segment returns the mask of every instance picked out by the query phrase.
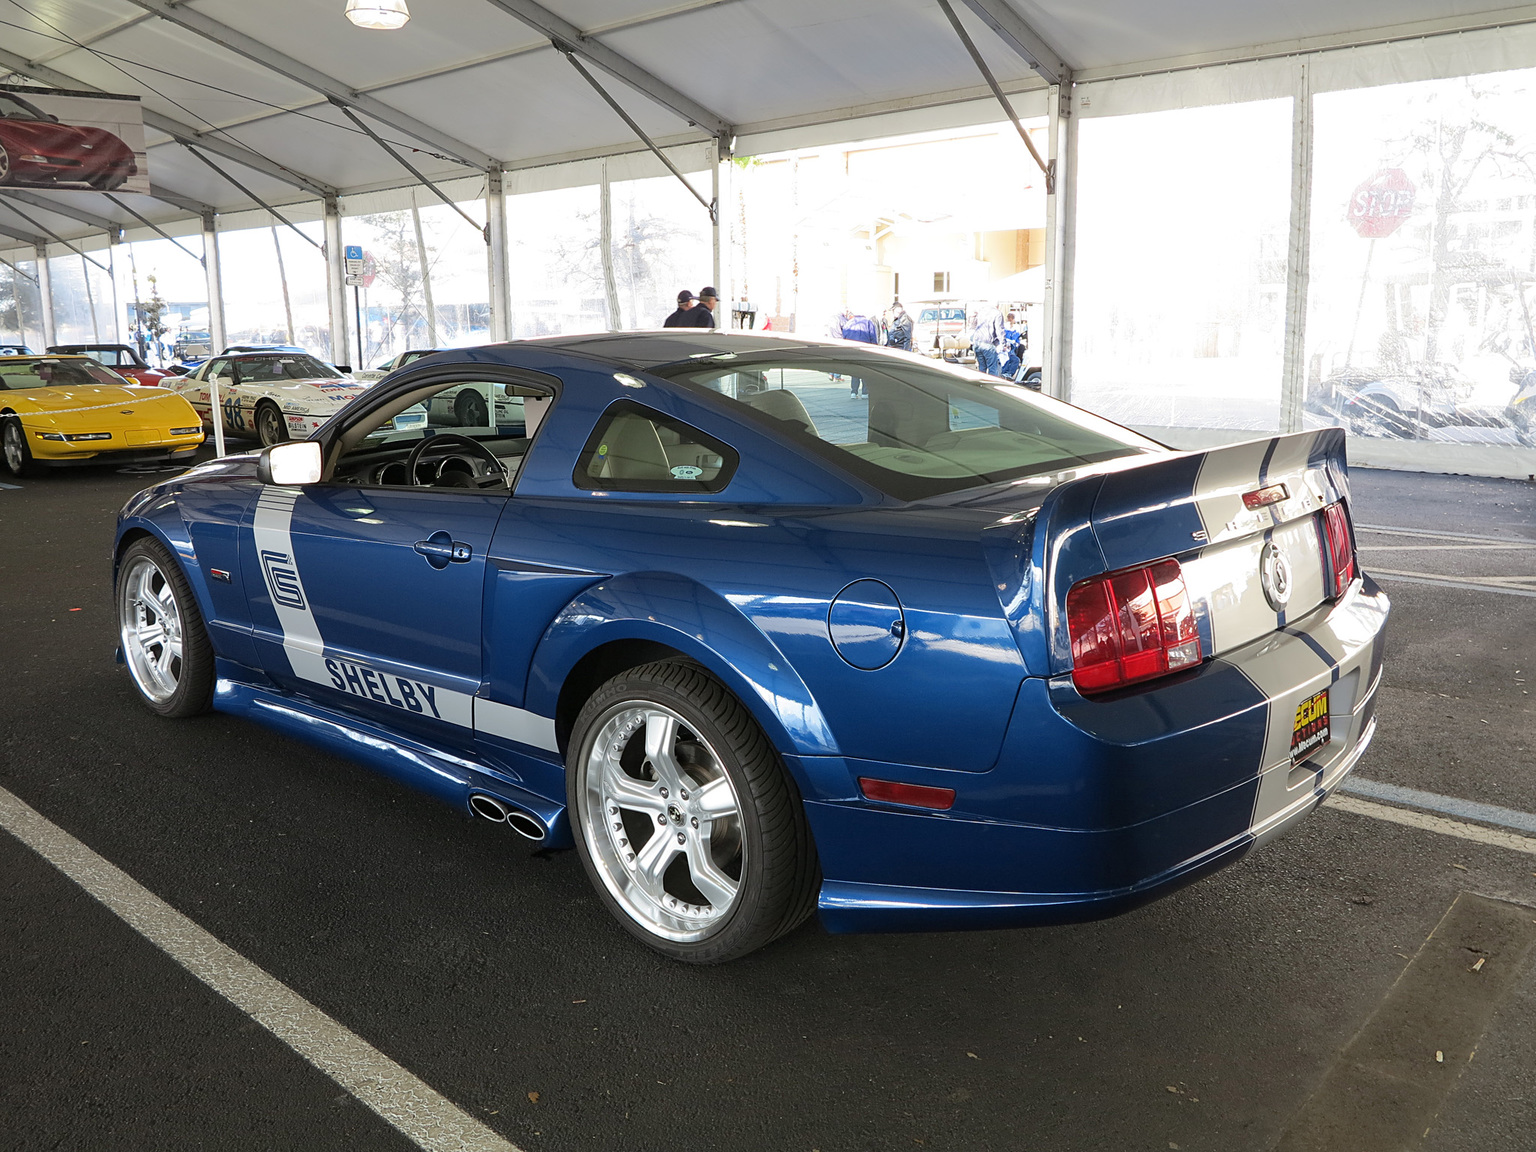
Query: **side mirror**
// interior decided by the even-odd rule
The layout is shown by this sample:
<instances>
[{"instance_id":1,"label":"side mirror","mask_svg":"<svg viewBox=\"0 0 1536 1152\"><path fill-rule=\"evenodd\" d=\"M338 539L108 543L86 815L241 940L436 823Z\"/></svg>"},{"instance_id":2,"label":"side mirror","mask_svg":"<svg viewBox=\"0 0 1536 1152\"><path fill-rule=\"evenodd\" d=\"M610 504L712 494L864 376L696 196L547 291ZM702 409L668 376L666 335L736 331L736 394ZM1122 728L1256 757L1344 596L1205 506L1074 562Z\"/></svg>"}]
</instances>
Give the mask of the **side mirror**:
<instances>
[{"instance_id":1,"label":"side mirror","mask_svg":"<svg viewBox=\"0 0 1536 1152\"><path fill-rule=\"evenodd\" d=\"M344 374L350 374L352 371L352 367L347 364L335 364L334 367L340 372Z\"/></svg>"},{"instance_id":2,"label":"side mirror","mask_svg":"<svg viewBox=\"0 0 1536 1152\"><path fill-rule=\"evenodd\" d=\"M323 460L321 443L315 441L291 441L274 445L262 451L258 459L257 474L260 483L284 486L297 486L319 482L322 478Z\"/></svg>"}]
</instances>

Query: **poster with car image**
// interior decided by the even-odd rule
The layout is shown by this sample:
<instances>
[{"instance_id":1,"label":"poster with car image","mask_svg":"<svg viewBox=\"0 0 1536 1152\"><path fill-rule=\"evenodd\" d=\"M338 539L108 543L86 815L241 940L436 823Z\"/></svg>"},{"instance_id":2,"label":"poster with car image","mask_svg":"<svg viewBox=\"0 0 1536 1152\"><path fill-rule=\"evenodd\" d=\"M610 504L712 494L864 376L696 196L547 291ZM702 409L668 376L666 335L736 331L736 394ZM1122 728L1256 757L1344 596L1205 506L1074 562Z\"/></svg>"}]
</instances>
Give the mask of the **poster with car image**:
<instances>
[{"instance_id":1,"label":"poster with car image","mask_svg":"<svg viewBox=\"0 0 1536 1152\"><path fill-rule=\"evenodd\" d=\"M0 84L0 188L58 189L148 193L150 188L141 105L138 97Z\"/></svg>"}]
</instances>

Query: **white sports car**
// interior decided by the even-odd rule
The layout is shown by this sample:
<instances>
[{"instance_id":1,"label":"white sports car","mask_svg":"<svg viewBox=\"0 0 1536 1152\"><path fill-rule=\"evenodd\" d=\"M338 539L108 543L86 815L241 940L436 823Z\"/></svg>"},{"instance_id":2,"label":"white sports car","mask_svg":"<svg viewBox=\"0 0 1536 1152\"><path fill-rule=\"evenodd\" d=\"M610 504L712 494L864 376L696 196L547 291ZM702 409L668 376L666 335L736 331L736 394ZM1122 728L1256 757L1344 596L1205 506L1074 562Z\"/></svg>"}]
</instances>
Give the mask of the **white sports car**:
<instances>
[{"instance_id":1,"label":"white sports car","mask_svg":"<svg viewBox=\"0 0 1536 1152\"><path fill-rule=\"evenodd\" d=\"M211 426L211 382L217 380L222 421L226 435L257 438L265 447L289 439L305 439L372 383L350 379L331 366L308 354L289 352L254 352L213 357L186 377L165 383L187 399L206 425ZM425 413L402 413L401 420L424 423Z\"/></svg>"}]
</instances>

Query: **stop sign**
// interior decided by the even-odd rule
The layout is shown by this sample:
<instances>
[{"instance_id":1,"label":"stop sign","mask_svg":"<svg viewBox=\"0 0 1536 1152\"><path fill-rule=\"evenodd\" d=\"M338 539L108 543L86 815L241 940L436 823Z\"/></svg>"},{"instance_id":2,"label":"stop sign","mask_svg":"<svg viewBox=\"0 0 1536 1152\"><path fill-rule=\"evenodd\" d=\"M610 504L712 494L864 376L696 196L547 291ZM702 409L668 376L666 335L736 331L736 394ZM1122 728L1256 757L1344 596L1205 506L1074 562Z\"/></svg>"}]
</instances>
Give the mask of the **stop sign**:
<instances>
[{"instance_id":1,"label":"stop sign","mask_svg":"<svg viewBox=\"0 0 1536 1152\"><path fill-rule=\"evenodd\" d=\"M1413 213L1416 187L1401 169L1392 168L1380 171L1357 187L1351 195L1346 212L1347 219L1361 237L1373 239L1389 236Z\"/></svg>"}]
</instances>

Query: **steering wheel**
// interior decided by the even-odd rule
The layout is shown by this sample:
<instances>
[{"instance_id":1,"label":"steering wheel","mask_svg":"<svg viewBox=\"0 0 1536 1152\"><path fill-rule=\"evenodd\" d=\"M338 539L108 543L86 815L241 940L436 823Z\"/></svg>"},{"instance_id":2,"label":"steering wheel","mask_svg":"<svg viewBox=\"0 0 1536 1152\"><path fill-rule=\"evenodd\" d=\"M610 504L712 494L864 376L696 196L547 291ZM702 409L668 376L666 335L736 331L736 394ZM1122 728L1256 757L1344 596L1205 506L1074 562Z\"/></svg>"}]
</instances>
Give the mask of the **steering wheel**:
<instances>
[{"instance_id":1,"label":"steering wheel","mask_svg":"<svg viewBox=\"0 0 1536 1152\"><path fill-rule=\"evenodd\" d=\"M411 451L404 462L410 482L413 486L425 486L417 475L417 465L429 446L440 446L447 442L454 442L465 447L483 459L491 469L502 477L504 483L508 477L507 469L498 457L486 446L470 437L453 433L439 433L422 439Z\"/></svg>"}]
</instances>

